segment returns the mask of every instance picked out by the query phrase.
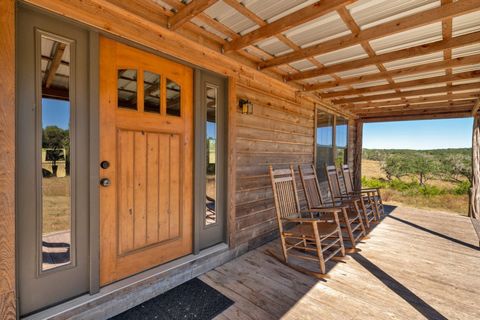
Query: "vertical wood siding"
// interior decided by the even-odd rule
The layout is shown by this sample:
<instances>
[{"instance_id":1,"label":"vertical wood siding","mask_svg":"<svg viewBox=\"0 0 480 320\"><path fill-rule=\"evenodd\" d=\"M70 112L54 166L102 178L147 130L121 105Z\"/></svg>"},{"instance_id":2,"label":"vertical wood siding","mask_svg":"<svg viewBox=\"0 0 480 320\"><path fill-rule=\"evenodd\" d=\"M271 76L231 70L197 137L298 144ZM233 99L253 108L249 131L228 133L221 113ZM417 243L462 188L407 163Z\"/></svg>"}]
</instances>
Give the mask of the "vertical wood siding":
<instances>
[{"instance_id":1,"label":"vertical wood siding","mask_svg":"<svg viewBox=\"0 0 480 320\"><path fill-rule=\"evenodd\" d=\"M0 84L0 319L16 319L15 290L15 220L14 216L15 210L15 53L14 49L15 37L14 23L15 11L15 2L11 0L0 0L0 51L1 71Z\"/></svg>"}]
</instances>

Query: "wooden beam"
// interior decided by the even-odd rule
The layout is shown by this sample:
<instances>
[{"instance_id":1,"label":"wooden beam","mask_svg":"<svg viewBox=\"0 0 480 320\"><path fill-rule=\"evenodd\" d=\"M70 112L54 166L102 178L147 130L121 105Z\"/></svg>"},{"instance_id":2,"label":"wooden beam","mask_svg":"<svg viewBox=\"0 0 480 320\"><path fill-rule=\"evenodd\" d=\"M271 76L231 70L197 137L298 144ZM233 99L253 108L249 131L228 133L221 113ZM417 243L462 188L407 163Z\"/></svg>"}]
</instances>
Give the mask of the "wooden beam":
<instances>
[{"instance_id":1,"label":"wooden beam","mask_svg":"<svg viewBox=\"0 0 480 320\"><path fill-rule=\"evenodd\" d=\"M268 38L292 28L317 18L334 11L339 8L357 0L330 0L328 1L320 1L292 13L262 27L244 35L243 36L224 45L225 52L235 50L239 50L249 45L251 45L263 39Z\"/></svg>"},{"instance_id":2,"label":"wooden beam","mask_svg":"<svg viewBox=\"0 0 480 320\"><path fill-rule=\"evenodd\" d=\"M369 57L332 65L327 67L310 70L291 75L286 77L286 81L306 79L331 73L342 72L380 63L385 63L397 60L409 58L428 54L444 50L447 48L454 48L473 44L474 43L480 42L480 32L476 32L445 40L441 40L439 41L391 52L380 54L374 57Z\"/></svg>"},{"instance_id":3,"label":"wooden beam","mask_svg":"<svg viewBox=\"0 0 480 320\"><path fill-rule=\"evenodd\" d=\"M396 115L394 114L390 116L382 117L373 117L359 118L364 122L368 123L375 122L382 122L403 121L424 120L443 119L460 118L464 118L471 117L471 113L467 111L463 112L449 112L434 114L426 114Z\"/></svg>"},{"instance_id":4,"label":"wooden beam","mask_svg":"<svg viewBox=\"0 0 480 320\"><path fill-rule=\"evenodd\" d=\"M179 10L176 14L168 18L167 25L169 29L174 30L178 29L180 27L205 10L209 7L217 2L219 0L193 0L183 8Z\"/></svg>"},{"instance_id":5,"label":"wooden beam","mask_svg":"<svg viewBox=\"0 0 480 320\"><path fill-rule=\"evenodd\" d=\"M45 74L45 84L44 84L46 88L50 88L52 82L61 63L62 59L66 46L66 44L64 43L59 42L54 49L55 50L49 67Z\"/></svg>"},{"instance_id":6,"label":"wooden beam","mask_svg":"<svg viewBox=\"0 0 480 320\"><path fill-rule=\"evenodd\" d=\"M16 302L15 257L16 252L15 237L15 116L16 112L15 105L15 0L0 0L0 56L1 66L0 89L0 319L17 319Z\"/></svg>"},{"instance_id":7,"label":"wooden beam","mask_svg":"<svg viewBox=\"0 0 480 320\"><path fill-rule=\"evenodd\" d=\"M382 116L388 116L392 114L398 114L402 113L404 114L411 113L426 114L442 112L449 112L471 110L472 106L472 102L469 101L461 103L449 103L441 104L429 107L417 106L402 106L372 110L365 110L356 114L361 118L365 117Z\"/></svg>"},{"instance_id":8,"label":"wooden beam","mask_svg":"<svg viewBox=\"0 0 480 320\"><path fill-rule=\"evenodd\" d=\"M477 114L480 107L480 99L477 100L479 101L477 101L472 109L472 116L474 116L474 118Z\"/></svg>"},{"instance_id":9,"label":"wooden beam","mask_svg":"<svg viewBox=\"0 0 480 320\"><path fill-rule=\"evenodd\" d=\"M382 73L378 73L346 78L313 84L305 85L304 90L307 91L312 91L331 88L341 86L362 83L374 81L383 79L387 76L394 77L400 77L409 75L455 67L470 65L480 63L480 54L468 56L428 63L416 66L397 69Z\"/></svg>"},{"instance_id":10,"label":"wooden beam","mask_svg":"<svg viewBox=\"0 0 480 320\"><path fill-rule=\"evenodd\" d=\"M470 192L469 211L469 217L476 219L480 219L480 115L476 114L475 113L472 134L472 184Z\"/></svg>"},{"instance_id":11,"label":"wooden beam","mask_svg":"<svg viewBox=\"0 0 480 320\"><path fill-rule=\"evenodd\" d=\"M459 73L451 75L446 75L434 77L420 79L408 81L399 82L392 84L388 84L368 87L348 90L337 91L329 93L323 93L319 95L323 98L328 98L345 96L352 95L357 95L381 91L388 90L402 89L412 87L435 84L444 83L451 81L456 81L469 79L480 78L480 70L475 71L471 71Z\"/></svg>"},{"instance_id":12,"label":"wooden beam","mask_svg":"<svg viewBox=\"0 0 480 320\"><path fill-rule=\"evenodd\" d=\"M332 103L337 104L341 104L358 102L365 101L371 101L388 99L404 97L413 96L421 96L430 94L441 93L447 91L447 87L436 87L438 88L422 89L406 91L398 93L391 93L375 95L366 96L353 98L345 98L334 100L332 100ZM480 88L480 82L476 82L474 83L457 85L449 87L449 91L463 91L472 90Z\"/></svg>"},{"instance_id":13,"label":"wooden beam","mask_svg":"<svg viewBox=\"0 0 480 320\"><path fill-rule=\"evenodd\" d=\"M477 92L470 92L466 93L457 93L438 95L424 97L404 99L397 98L394 100L388 100L377 102L370 102L354 104L348 105L343 108L353 111L361 109L366 109L374 107L378 107L393 106L404 104L410 105L411 104L416 104L435 103L444 101L459 100L471 100L476 98L480 96Z\"/></svg>"},{"instance_id":14,"label":"wooden beam","mask_svg":"<svg viewBox=\"0 0 480 320\"><path fill-rule=\"evenodd\" d=\"M410 104L406 103L394 106L388 106L369 108L359 109L355 109L354 112L359 115L370 113L386 112L406 110L431 109L447 108L451 107L462 106L468 106L466 105L472 106L477 101L473 99L467 99L469 100L450 101L446 101L430 103L418 104Z\"/></svg>"},{"instance_id":15,"label":"wooden beam","mask_svg":"<svg viewBox=\"0 0 480 320\"><path fill-rule=\"evenodd\" d=\"M363 122L359 120L355 120L356 125L355 136L354 156L353 167L353 171L355 190L360 190L361 188L362 169L361 162L362 164L363 141Z\"/></svg>"},{"instance_id":16,"label":"wooden beam","mask_svg":"<svg viewBox=\"0 0 480 320\"><path fill-rule=\"evenodd\" d=\"M363 30L357 34L351 34L332 39L291 53L280 56L260 64L259 67L262 69L290 63L310 57L338 50L344 48L359 44L364 41L369 41L387 36L411 29L434 23L442 20L448 18L469 13L480 9L478 0L459 0L459 1L422 12L390 21L374 27Z\"/></svg>"}]
</instances>

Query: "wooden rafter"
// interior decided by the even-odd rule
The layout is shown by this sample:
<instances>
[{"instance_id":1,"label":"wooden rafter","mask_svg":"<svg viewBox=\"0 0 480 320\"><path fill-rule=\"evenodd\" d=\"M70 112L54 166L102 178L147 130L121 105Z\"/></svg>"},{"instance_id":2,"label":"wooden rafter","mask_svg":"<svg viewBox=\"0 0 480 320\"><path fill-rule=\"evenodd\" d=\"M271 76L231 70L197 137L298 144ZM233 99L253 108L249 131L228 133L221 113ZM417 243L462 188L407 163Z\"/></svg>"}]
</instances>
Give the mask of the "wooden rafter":
<instances>
[{"instance_id":1,"label":"wooden rafter","mask_svg":"<svg viewBox=\"0 0 480 320\"><path fill-rule=\"evenodd\" d=\"M330 0L328 1L320 1L281 18L271 23L265 25L241 37L226 44L224 47L225 52L235 50L239 50L249 45L251 45L263 39L268 38L292 28L317 18L329 13L356 0Z\"/></svg>"},{"instance_id":2,"label":"wooden rafter","mask_svg":"<svg viewBox=\"0 0 480 320\"><path fill-rule=\"evenodd\" d=\"M405 104L416 104L435 103L448 101L459 100L470 100L480 96L477 92L469 92L465 93L457 93L436 95L424 97L413 98L409 98L405 100L399 100L398 98L390 100L386 100L379 102L372 102L351 104L343 107L348 110L357 111L363 109L373 108L377 107L394 106Z\"/></svg>"},{"instance_id":3,"label":"wooden rafter","mask_svg":"<svg viewBox=\"0 0 480 320\"><path fill-rule=\"evenodd\" d=\"M357 35L362 31L351 15L349 11L345 6L337 10L338 14L354 35ZM375 63L376 66L384 77L383 78L387 80L389 84L394 85L394 81L391 77L386 74L387 70L382 63ZM368 56L372 58L377 57L375 52L368 41L364 41L360 43L362 47L368 55Z\"/></svg>"},{"instance_id":4,"label":"wooden rafter","mask_svg":"<svg viewBox=\"0 0 480 320\"><path fill-rule=\"evenodd\" d=\"M369 57L332 65L323 68L306 71L291 75L287 77L287 80L297 80L315 77L331 73L347 71L379 63L384 63L428 54L443 50L447 48L454 48L473 44L474 43L480 42L480 31L456 37L451 39L439 41L391 52L380 54L374 57Z\"/></svg>"},{"instance_id":5,"label":"wooden rafter","mask_svg":"<svg viewBox=\"0 0 480 320\"><path fill-rule=\"evenodd\" d=\"M382 100L412 96L420 96L425 95L445 92L446 88L444 87L435 87L437 88L424 89L405 91L398 93L390 93L374 95L364 96L366 97L349 98L345 98L334 100L332 100L332 103L336 104L355 103L353 102L369 101ZM461 91L474 90L480 88L480 82L475 82L475 83L456 85L450 87L452 92L457 91Z\"/></svg>"},{"instance_id":6,"label":"wooden rafter","mask_svg":"<svg viewBox=\"0 0 480 320\"><path fill-rule=\"evenodd\" d=\"M478 99L474 105L472 109L472 116L476 116L477 113L480 108L480 99Z\"/></svg>"},{"instance_id":7,"label":"wooden rafter","mask_svg":"<svg viewBox=\"0 0 480 320\"><path fill-rule=\"evenodd\" d=\"M411 67L396 69L382 73L378 73L370 74L354 77L345 78L313 84L305 85L305 91L312 91L337 87L340 86L355 84L369 82L383 79L387 76L394 77L399 77L444 69L448 68L457 67L476 64L476 63L480 63L480 54L433 62Z\"/></svg>"},{"instance_id":8,"label":"wooden rafter","mask_svg":"<svg viewBox=\"0 0 480 320\"><path fill-rule=\"evenodd\" d=\"M248 18L261 27L268 25L265 21L245 6L236 0L223 0L226 4L230 6L246 17ZM277 39L289 47L294 50L300 50L300 47L281 33L279 33L274 35ZM309 58L308 60L317 67L321 68L323 65L317 60L313 58ZM333 78L337 80L341 80L341 78L334 74L330 74ZM298 71L294 69L294 73L297 73Z\"/></svg>"},{"instance_id":9,"label":"wooden rafter","mask_svg":"<svg viewBox=\"0 0 480 320\"><path fill-rule=\"evenodd\" d=\"M480 9L478 0L458 0L460 1L409 16L400 18L368 29L363 30L357 34L351 34L332 39L291 53L280 56L260 64L259 67L262 69L289 63L310 57L334 51L355 45L360 44L364 41L369 41L433 23L452 17L469 13Z\"/></svg>"},{"instance_id":10,"label":"wooden rafter","mask_svg":"<svg viewBox=\"0 0 480 320\"><path fill-rule=\"evenodd\" d=\"M376 114L393 112L404 111L427 110L435 110L442 109L449 110L453 108L471 108L472 104L473 104L472 100L467 100L463 101L449 102L426 104L416 105L402 105L391 107L380 108L360 110L355 113L360 116L371 114Z\"/></svg>"},{"instance_id":11,"label":"wooden rafter","mask_svg":"<svg viewBox=\"0 0 480 320\"><path fill-rule=\"evenodd\" d=\"M444 19L442 22L442 36L444 40L449 39L452 37L453 20L452 18L447 18L449 19ZM452 55L452 50L450 47L449 49L445 49L443 54L444 56L444 60L446 60L451 59ZM441 0L441 5L444 6L453 2L453 0ZM452 69L447 67L446 72L447 76L452 74ZM447 87L451 86L453 82L447 82Z\"/></svg>"},{"instance_id":12,"label":"wooden rafter","mask_svg":"<svg viewBox=\"0 0 480 320\"><path fill-rule=\"evenodd\" d=\"M377 122L400 121L419 120L426 119L424 120L441 119L464 118L472 116L469 111L462 111L448 112L442 111L440 112L433 112L425 114L426 113L413 113L409 114L401 113L392 113L387 116L379 116L359 117L360 121L365 122Z\"/></svg>"},{"instance_id":13,"label":"wooden rafter","mask_svg":"<svg viewBox=\"0 0 480 320\"><path fill-rule=\"evenodd\" d=\"M329 93L325 93L321 94L322 98L329 98L345 96L350 95L357 95L366 93L370 93L379 91L390 90L402 89L424 85L429 85L462 80L480 78L480 70L475 71L469 71L455 74L451 75L445 75L414 80L409 81L405 81L392 84L388 84L355 89L338 91Z\"/></svg>"},{"instance_id":14,"label":"wooden rafter","mask_svg":"<svg viewBox=\"0 0 480 320\"><path fill-rule=\"evenodd\" d=\"M46 70L44 77L44 85L46 88L50 88L59 66L60 66L62 57L64 53L66 47L65 43L58 42L54 49L54 51L48 70Z\"/></svg>"},{"instance_id":15,"label":"wooden rafter","mask_svg":"<svg viewBox=\"0 0 480 320\"><path fill-rule=\"evenodd\" d=\"M201 13L209 7L217 2L219 0L194 0L181 9L174 15L168 18L167 24L170 29L175 30L177 29L190 20Z\"/></svg>"}]
</instances>

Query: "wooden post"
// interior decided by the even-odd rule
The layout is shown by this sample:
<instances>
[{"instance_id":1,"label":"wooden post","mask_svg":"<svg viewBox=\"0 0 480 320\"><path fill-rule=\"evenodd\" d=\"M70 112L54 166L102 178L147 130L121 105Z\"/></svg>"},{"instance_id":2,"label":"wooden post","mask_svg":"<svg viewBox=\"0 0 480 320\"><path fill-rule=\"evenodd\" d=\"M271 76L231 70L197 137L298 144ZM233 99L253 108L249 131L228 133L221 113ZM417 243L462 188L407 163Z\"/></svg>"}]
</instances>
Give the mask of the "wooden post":
<instances>
[{"instance_id":1,"label":"wooden post","mask_svg":"<svg viewBox=\"0 0 480 320\"><path fill-rule=\"evenodd\" d=\"M361 177L362 179L361 170L362 170L361 165L362 160L363 142L363 122L357 120L356 123L355 135L354 158L353 164L354 164L353 170L354 184L355 190L361 189Z\"/></svg>"},{"instance_id":2,"label":"wooden post","mask_svg":"<svg viewBox=\"0 0 480 320\"><path fill-rule=\"evenodd\" d=\"M472 185L470 194L469 217L476 219L480 219L480 116L477 114L475 114L472 135Z\"/></svg>"},{"instance_id":3,"label":"wooden post","mask_svg":"<svg viewBox=\"0 0 480 320\"><path fill-rule=\"evenodd\" d=\"M236 123L237 105L237 88L236 79L233 77L229 77L228 82L228 143L227 150L228 148L227 191L227 213L228 211L227 220L227 229L230 249L236 246L235 236L236 232L236 158L236 149L237 127Z\"/></svg>"},{"instance_id":4,"label":"wooden post","mask_svg":"<svg viewBox=\"0 0 480 320\"><path fill-rule=\"evenodd\" d=\"M0 72L0 187L0 319L16 319L15 267L15 0L0 0L0 59L1 63Z\"/></svg>"}]
</instances>

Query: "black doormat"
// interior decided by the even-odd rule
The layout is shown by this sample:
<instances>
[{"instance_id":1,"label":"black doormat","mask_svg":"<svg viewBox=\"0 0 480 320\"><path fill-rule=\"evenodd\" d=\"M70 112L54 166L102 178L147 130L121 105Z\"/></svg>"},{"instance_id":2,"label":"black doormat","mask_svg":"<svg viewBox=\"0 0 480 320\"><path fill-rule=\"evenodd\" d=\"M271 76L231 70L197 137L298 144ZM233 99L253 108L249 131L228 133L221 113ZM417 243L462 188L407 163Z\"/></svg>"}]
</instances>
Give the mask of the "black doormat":
<instances>
[{"instance_id":1,"label":"black doormat","mask_svg":"<svg viewBox=\"0 0 480 320\"><path fill-rule=\"evenodd\" d=\"M203 320L207 320L212 319L232 305L234 302L216 290L197 278L191 280L162 294L143 303L116 316L110 319L117 320L131 320L135 319L150 320L174 320L179 319L186 320L190 319Z\"/></svg>"}]
</instances>

